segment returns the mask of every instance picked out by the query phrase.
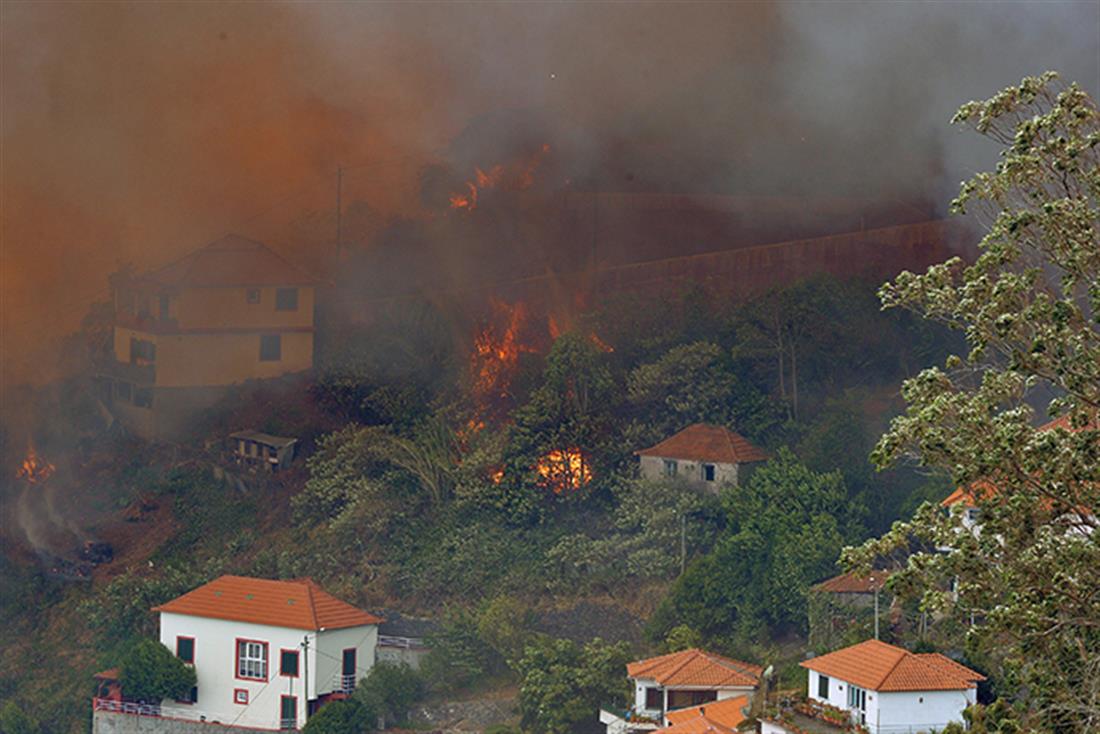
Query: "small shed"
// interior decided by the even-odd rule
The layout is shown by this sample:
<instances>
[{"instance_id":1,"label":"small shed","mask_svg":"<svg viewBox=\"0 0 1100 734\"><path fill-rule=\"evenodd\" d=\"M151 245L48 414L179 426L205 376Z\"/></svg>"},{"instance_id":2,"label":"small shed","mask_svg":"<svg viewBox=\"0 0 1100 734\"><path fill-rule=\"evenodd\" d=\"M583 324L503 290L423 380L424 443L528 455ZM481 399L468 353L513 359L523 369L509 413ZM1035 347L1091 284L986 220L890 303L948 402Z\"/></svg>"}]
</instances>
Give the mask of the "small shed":
<instances>
[{"instance_id":1,"label":"small shed","mask_svg":"<svg viewBox=\"0 0 1100 734\"><path fill-rule=\"evenodd\" d=\"M236 463L275 472L284 469L293 461L298 440L295 438L276 436L256 431L240 431L229 435L228 448Z\"/></svg>"},{"instance_id":2,"label":"small shed","mask_svg":"<svg viewBox=\"0 0 1100 734\"><path fill-rule=\"evenodd\" d=\"M414 669L419 669L422 660L431 650L426 640L437 631L438 625L434 620L405 616L393 610L381 610L385 620L380 626L376 654L378 661L396 664L405 664Z\"/></svg>"},{"instance_id":3,"label":"small shed","mask_svg":"<svg viewBox=\"0 0 1100 734\"><path fill-rule=\"evenodd\" d=\"M699 423L688 427L653 446L636 452L640 459L641 475L647 479L676 478L696 484L716 493L721 483L744 484L752 468L769 458L767 453L736 432L724 427Z\"/></svg>"}]
</instances>

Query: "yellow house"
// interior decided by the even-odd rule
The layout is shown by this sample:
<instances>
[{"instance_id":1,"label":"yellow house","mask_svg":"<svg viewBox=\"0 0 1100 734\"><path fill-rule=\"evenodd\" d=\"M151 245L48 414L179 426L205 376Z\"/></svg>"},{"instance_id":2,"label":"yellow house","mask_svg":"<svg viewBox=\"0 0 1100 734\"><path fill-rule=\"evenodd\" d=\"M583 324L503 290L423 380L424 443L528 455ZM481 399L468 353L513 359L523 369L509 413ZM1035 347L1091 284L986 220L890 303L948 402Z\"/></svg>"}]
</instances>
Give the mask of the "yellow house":
<instances>
[{"instance_id":1,"label":"yellow house","mask_svg":"<svg viewBox=\"0 0 1100 734\"><path fill-rule=\"evenodd\" d=\"M271 378L311 369L313 360L315 279L261 243L231 234L158 270L114 285L113 357L100 372L114 414L139 435L149 438L171 438L184 429L188 420L218 400L230 385L253 379Z\"/></svg>"}]
</instances>

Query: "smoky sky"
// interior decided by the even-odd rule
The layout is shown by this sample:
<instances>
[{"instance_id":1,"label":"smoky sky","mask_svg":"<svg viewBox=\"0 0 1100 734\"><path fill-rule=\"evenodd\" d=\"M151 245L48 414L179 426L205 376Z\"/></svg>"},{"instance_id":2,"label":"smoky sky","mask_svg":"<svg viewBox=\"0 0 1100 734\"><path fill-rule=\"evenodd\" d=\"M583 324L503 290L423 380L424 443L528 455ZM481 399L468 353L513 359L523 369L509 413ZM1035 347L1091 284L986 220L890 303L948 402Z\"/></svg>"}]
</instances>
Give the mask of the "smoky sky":
<instances>
[{"instance_id":1,"label":"smoky sky","mask_svg":"<svg viewBox=\"0 0 1100 734\"><path fill-rule=\"evenodd\" d=\"M614 169L655 190L798 196L830 194L947 200L963 176L994 161L993 150L947 124L955 107L1035 73L1054 68L1095 94L1100 83L1100 6L1092 2L986 3L394 3L4 3L2 7L2 305L4 384L55 374L57 339L75 328L91 302L106 297L106 275L126 261L148 269L233 230L264 241L303 263L332 242L335 169L345 165L345 201L383 222L423 215L417 175L429 163L444 161L460 170L509 151L492 149L503 139L485 120L511 119L552 131L595 179Z\"/></svg>"}]
</instances>

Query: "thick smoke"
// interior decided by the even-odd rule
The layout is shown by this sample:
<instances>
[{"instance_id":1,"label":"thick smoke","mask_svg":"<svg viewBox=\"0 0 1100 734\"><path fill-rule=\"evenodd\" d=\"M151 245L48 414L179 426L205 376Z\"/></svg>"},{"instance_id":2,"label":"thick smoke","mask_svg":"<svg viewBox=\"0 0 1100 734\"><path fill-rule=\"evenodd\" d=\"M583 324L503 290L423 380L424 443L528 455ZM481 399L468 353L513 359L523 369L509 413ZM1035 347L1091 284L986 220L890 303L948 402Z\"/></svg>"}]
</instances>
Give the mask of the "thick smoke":
<instances>
[{"instance_id":1,"label":"thick smoke","mask_svg":"<svg viewBox=\"0 0 1100 734\"><path fill-rule=\"evenodd\" d=\"M429 214L420 173L432 162L459 178L547 135L560 153L547 186L584 190L863 197L910 202L943 201L969 169L989 165L989 152L948 128L947 120L957 104L1051 67L1097 92L1100 14L1096 3L769 3L629 4L135 3L6 3L2 5L3 384L54 375L56 339L77 326L89 303L106 295L106 275L124 261L150 268L233 229L266 241L303 262L321 264L332 250L335 169L345 165L345 225L359 240L392 230L391 220L420 221Z\"/></svg>"}]
</instances>

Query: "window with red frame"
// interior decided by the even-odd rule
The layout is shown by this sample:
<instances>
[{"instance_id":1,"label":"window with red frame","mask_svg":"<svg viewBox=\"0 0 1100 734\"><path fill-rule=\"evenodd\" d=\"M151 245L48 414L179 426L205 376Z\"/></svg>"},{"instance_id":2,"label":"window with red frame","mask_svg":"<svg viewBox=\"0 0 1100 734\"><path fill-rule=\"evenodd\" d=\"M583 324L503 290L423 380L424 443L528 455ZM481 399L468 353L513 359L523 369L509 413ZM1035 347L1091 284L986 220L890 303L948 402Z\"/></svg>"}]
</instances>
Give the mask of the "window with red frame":
<instances>
[{"instance_id":1,"label":"window with red frame","mask_svg":"<svg viewBox=\"0 0 1100 734\"><path fill-rule=\"evenodd\" d=\"M268 652L268 643L250 640L237 640L237 677L246 679L259 680L267 680Z\"/></svg>"}]
</instances>

